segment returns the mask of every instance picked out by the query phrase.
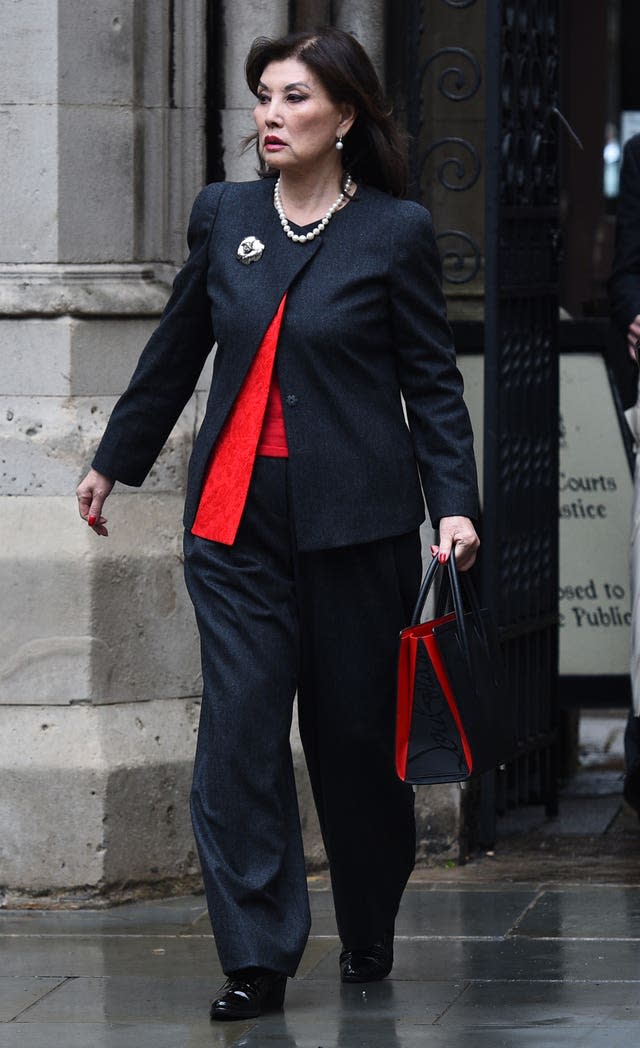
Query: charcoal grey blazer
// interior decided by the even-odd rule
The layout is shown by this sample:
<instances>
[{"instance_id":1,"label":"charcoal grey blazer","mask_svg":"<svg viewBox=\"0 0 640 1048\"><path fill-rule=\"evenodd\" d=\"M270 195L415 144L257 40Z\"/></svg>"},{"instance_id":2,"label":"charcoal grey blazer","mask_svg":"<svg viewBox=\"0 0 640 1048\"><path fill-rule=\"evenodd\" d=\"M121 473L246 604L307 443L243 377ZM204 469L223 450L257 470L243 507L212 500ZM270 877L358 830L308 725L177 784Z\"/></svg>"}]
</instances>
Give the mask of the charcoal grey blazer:
<instances>
[{"instance_id":1,"label":"charcoal grey blazer","mask_svg":"<svg viewBox=\"0 0 640 1048\"><path fill-rule=\"evenodd\" d=\"M615 254L609 285L610 302L612 319L625 335L631 323L640 312L640 134L635 134L625 145L621 170L619 199L617 212Z\"/></svg>"},{"instance_id":2,"label":"charcoal grey blazer","mask_svg":"<svg viewBox=\"0 0 640 1048\"><path fill-rule=\"evenodd\" d=\"M176 278L172 294L158 326L144 350L128 387L113 411L92 465L106 476L136 486L143 482L196 384L207 354L217 342L212 383L205 416L191 454L184 520L187 529L193 523L210 453L264 334L285 292L288 296L276 359L288 440L291 502L298 548L305 551L360 543L409 532L424 520L423 486L432 522L456 513L477 519L478 503L472 436L441 289L440 266L429 213L420 206L362 186L317 239L300 245L285 237L272 204L272 180L245 183L215 183L204 188L195 201L189 226L190 256ZM262 258L246 266L236 258L238 246L249 235L264 243ZM409 428L402 411L401 390L405 398Z\"/></svg>"}]
</instances>

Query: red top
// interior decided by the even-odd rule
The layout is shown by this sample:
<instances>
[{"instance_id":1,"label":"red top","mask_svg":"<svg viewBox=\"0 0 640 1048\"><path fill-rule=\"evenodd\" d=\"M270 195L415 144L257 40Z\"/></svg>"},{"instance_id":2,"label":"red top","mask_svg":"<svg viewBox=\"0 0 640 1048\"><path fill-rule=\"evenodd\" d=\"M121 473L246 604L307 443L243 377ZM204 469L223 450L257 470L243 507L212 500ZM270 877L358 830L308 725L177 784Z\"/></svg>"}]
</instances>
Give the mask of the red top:
<instances>
[{"instance_id":1,"label":"red top","mask_svg":"<svg viewBox=\"0 0 640 1048\"><path fill-rule=\"evenodd\" d=\"M275 368L272 375L262 429L257 448L257 455L276 457L288 457L288 448L280 390Z\"/></svg>"},{"instance_id":2,"label":"red top","mask_svg":"<svg viewBox=\"0 0 640 1048\"><path fill-rule=\"evenodd\" d=\"M194 535L229 545L234 543L243 513L258 446L278 445L282 454L282 436L284 432L284 422L277 380L273 381L275 354L286 301L285 294L266 332L229 414L222 428L210 459L194 523L191 530ZM273 410L270 414L266 411L268 402ZM278 422L278 405L282 431Z\"/></svg>"}]
</instances>

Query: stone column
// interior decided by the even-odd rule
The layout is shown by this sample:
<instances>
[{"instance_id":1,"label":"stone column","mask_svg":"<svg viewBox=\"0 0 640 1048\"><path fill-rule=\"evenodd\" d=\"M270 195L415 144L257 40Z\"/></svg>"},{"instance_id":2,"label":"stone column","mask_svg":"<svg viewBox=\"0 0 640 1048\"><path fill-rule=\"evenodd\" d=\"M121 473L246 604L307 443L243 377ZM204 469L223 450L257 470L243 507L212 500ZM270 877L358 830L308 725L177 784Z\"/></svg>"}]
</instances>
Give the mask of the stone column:
<instances>
[{"instance_id":1,"label":"stone column","mask_svg":"<svg viewBox=\"0 0 640 1048\"><path fill-rule=\"evenodd\" d=\"M10 205L0 212L0 353L3 377L0 407L0 887L9 901L23 897L84 898L150 882L189 882L197 870L186 804L200 690L197 638L181 572L180 521L185 466L200 405L197 395L189 405L141 493L116 489L107 506L112 536L101 541L79 522L73 492L108 415L164 305L175 268L183 258L189 205L204 178L202 129L205 69L205 0L100 0L13 0L2 5L3 62L0 67L0 178Z\"/></svg>"},{"instance_id":2,"label":"stone column","mask_svg":"<svg viewBox=\"0 0 640 1048\"><path fill-rule=\"evenodd\" d=\"M320 25L327 25L331 23L331 12L332 4L331 0L296 0L292 5L292 12L293 30L298 31L308 31Z\"/></svg>"},{"instance_id":3,"label":"stone column","mask_svg":"<svg viewBox=\"0 0 640 1048\"><path fill-rule=\"evenodd\" d=\"M385 59L385 34L384 30L385 16L385 0L337 0L334 4L334 22L336 26L353 34L364 47L372 61L383 85L385 81L384 71Z\"/></svg>"},{"instance_id":4,"label":"stone column","mask_svg":"<svg viewBox=\"0 0 640 1048\"><path fill-rule=\"evenodd\" d=\"M224 0L223 11L225 40L224 61L224 94L225 104L221 114L224 154L225 177L231 181L245 181L256 177L257 159L253 149L242 152L242 140L255 129L252 112L255 101L246 84L244 73L245 60L252 42L259 36L276 38L288 33L288 0Z\"/></svg>"}]
</instances>

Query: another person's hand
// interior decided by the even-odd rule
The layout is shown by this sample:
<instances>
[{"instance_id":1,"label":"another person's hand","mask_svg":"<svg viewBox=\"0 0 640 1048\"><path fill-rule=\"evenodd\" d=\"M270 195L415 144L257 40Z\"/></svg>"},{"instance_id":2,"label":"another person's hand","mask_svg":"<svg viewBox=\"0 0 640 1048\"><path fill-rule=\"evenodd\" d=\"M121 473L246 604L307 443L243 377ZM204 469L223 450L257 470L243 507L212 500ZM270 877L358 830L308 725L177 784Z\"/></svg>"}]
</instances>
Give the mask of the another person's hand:
<instances>
[{"instance_id":1,"label":"another person's hand","mask_svg":"<svg viewBox=\"0 0 640 1048\"><path fill-rule=\"evenodd\" d=\"M108 533L106 526L107 520L102 514L103 505L114 485L113 481L92 468L80 483L76 490L79 512L82 519L86 521L96 534L107 537Z\"/></svg>"},{"instance_id":2,"label":"another person's hand","mask_svg":"<svg viewBox=\"0 0 640 1048\"><path fill-rule=\"evenodd\" d=\"M640 314L634 318L629 327L627 334L627 341L629 353L633 361L637 364L639 359L638 345L637 344L640 339Z\"/></svg>"},{"instance_id":3,"label":"another person's hand","mask_svg":"<svg viewBox=\"0 0 640 1048\"><path fill-rule=\"evenodd\" d=\"M439 523L440 542L438 546L432 545L430 550L434 556L437 554L441 563L445 563L448 559L452 549L455 544L456 565L462 572L470 569L475 562L477 550L480 544L478 536L470 519L463 516L442 517Z\"/></svg>"}]
</instances>

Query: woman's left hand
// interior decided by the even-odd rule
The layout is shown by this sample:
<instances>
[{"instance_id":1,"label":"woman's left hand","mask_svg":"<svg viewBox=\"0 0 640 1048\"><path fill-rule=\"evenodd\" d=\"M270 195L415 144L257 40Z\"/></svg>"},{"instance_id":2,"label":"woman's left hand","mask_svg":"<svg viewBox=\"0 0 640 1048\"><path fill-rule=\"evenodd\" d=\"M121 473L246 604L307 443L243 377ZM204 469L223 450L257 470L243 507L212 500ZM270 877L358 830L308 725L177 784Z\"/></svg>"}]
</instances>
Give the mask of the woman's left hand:
<instances>
[{"instance_id":1,"label":"woman's left hand","mask_svg":"<svg viewBox=\"0 0 640 1048\"><path fill-rule=\"evenodd\" d=\"M440 538L439 545L431 545L431 551L434 557L437 553L441 563L445 563L451 554L451 550L455 546L456 565L462 572L470 569L475 562L477 550L480 544L478 536L470 519L462 516L441 517L439 524L439 532Z\"/></svg>"}]
</instances>

